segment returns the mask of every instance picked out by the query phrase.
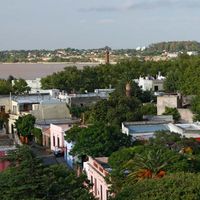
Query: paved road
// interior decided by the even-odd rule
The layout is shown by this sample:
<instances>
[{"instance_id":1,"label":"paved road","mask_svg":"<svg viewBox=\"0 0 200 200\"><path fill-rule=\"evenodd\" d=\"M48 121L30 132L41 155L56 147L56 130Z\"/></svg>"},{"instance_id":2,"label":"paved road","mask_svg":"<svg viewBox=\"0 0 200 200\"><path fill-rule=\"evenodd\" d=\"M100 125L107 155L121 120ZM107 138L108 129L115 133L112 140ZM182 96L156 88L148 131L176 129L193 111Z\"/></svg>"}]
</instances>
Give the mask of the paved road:
<instances>
[{"instance_id":1,"label":"paved road","mask_svg":"<svg viewBox=\"0 0 200 200\"><path fill-rule=\"evenodd\" d=\"M45 165L63 164L67 164L66 163L63 157L55 157L53 153L46 151L47 150L43 147L36 145L38 144L35 144L31 145L31 148L33 152L36 156L42 160Z\"/></svg>"},{"instance_id":2,"label":"paved road","mask_svg":"<svg viewBox=\"0 0 200 200\"><path fill-rule=\"evenodd\" d=\"M62 157L56 157L52 154L47 156L42 156L40 157L45 165L49 165L60 164L66 164L64 158Z\"/></svg>"}]
</instances>

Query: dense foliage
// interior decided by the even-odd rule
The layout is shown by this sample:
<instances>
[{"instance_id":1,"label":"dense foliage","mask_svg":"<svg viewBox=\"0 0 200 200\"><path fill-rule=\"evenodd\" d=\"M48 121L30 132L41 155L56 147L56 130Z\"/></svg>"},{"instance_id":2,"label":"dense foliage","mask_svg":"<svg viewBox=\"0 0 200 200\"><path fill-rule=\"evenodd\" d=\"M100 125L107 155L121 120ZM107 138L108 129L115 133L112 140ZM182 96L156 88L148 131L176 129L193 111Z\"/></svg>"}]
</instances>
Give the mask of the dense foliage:
<instances>
[{"instance_id":1,"label":"dense foliage","mask_svg":"<svg viewBox=\"0 0 200 200\"><path fill-rule=\"evenodd\" d=\"M155 76L160 71L162 75L167 76L165 83L165 90L169 92L174 92L178 91L184 94L198 94L200 90L200 79L199 72L200 57L196 56L195 57L191 56L191 57L183 55L174 60L153 62L152 60L147 62L136 59L129 60L125 60L115 65L101 65L94 68L87 67L82 70L79 70L74 67L68 68L61 72L55 73L52 75L42 79L42 85L44 89L56 88L70 92L74 91L77 92L85 91L86 90L91 92L97 88L108 88L110 84L111 86L116 88L119 84L121 80L128 79L130 80L135 79L141 76L149 75Z\"/></svg>"},{"instance_id":2,"label":"dense foliage","mask_svg":"<svg viewBox=\"0 0 200 200\"><path fill-rule=\"evenodd\" d=\"M180 52L195 51L199 52L200 50L200 43L195 41L173 41L169 42L163 42L152 44L148 47L145 51L149 53L155 53L155 52L159 53L163 53L163 51L170 52Z\"/></svg>"},{"instance_id":3,"label":"dense foliage","mask_svg":"<svg viewBox=\"0 0 200 200\"><path fill-rule=\"evenodd\" d=\"M31 89L28 85L24 79L17 79L15 80L14 81L13 90L15 93L16 94L27 94Z\"/></svg>"},{"instance_id":4,"label":"dense foliage","mask_svg":"<svg viewBox=\"0 0 200 200\"><path fill-rule=\"evenodd\" d=\"M181 172L183 173L178 173L170 174L161 179L146 179L142 181L137 182L136 184L127 186L123 188L121 193L118 194L115 198L115 200L146 200L144 199L153 200L166 200L166 199L170 200L181 199L196 200L200 199L200 187L199 183L200 179L200 173L194 174L196 173L185 173Z\"/></svg>"},{"instance_id":5,"label":"dense foliage","mask_svg":"<svg viewBox=\"0 0 200 200\"><path fill-rule=\"evenodd\" d=\"M172 115L173 116L173 120L176 122L178 122L179 121L181 117L177 109L178 108L174 108L166 107L165 109L165 113L164 111L163 115Z\"/></svg>"},{"instance_id":6,"label":"dense foliage","mask_svg":"<svg viewBox=\"0 0 200 200\"><path fill-rule=\"evenodd\" d=\"M50 200L58 199L67 200L86 200L93 199L84 185L85 178L84 176L76 177L75 172L70 171L63 165L45 166L34 156L29 148L25 146L18 149L6 158L11 162L11 166L5 171L0 174L0 194L1 200L7 200L9 199L16 200L20 199L25 200L37 200L35 199Z\"/></svg>"},{"instance_id":7,"label":"dense foliage","mask_svg":"<svg viewBox=\"0 0 200 200\"><path fill-rule=\"evenodd\" d=\"M12 76L10 75L7 80L1 79L0 80L0 95L8 95L9 93L13 93L17 95L28 94L31 89L27 84L25 80L20 78L21 79L16 79ZM12 80L14 80L14 84L12 86Z\"/></svg>"},{"instance_id":8,"label":"dense foliage","mask_svg":"<svg viewBox=\"0 0 200 200\"><path fill-rule=\"evenodd\" d=\"M5 80L0 80L0 95L5 95L10 93L11 91L12 93L12 85L9 81Z\"/></svg>"},{"instance_id":9,"label":"dense foliage","mask_svg":"<svg viewBox=\"0 0 200 200\"><path fill-rule=\"evenodd\" d=\"M152 92L144 92L134 83L136 82L131 81L127 82L130 84L131 88L130 94L131 95L127 96L126 91L126 87L125 87L127 83L126 80L122 80L118 85L115 90L110 96L108 100L102 100L98 102L93 106L85 113L86 119L88 123L95 123L96 121L106 123L117 124L115 125L121 126L121 123L125 121L138 121L142 120L142 116L145 115L152 115L157 113L156 107L154 104L150 103L145 103L146 102L154 101L154 96L153 98Z\"/></svg>"},{"instance_id":10,"label":"dense foliage","mask_svg":"<svg viewBox=\"0 0 200 200\"><path fill-rule=\"evenodd\" d=\"M18 118L15 123L15 126L19 135L25 136L29 136L31 135L34 128L35 120L36 120L35 117L30 114L29 114Z\"/></svg>"},{"instance_id":11,"label":"dense foliage","mask_svg":"<svg viewBox=\"0 0 200 200\"><path fill-rule=\"evenodd\" d=\"M5 113L5 111L1 111L3 112L0 112L0 131L3 127L4 128L6 129L6 133L8 133L8 128L9 114Z\"/></svg>"},{"instance_id":12,"label":"dense foliage","mask_svg":"<svg viewBox=\"0 0 200 200\"><path fill-rule=\"evenodd\" d=\"M66 133L65 139L69 142L73 142L75 143L71 151L73 155L83 156L87 155L97 157L103 156L107 156L111 155L111 153L118 150L119 148L131 146L132 142L130 136L128 136L124 134L122 134L118 128L112 125L106 125L102 123L97 123L95 124L90 126L86 128L81 128L76 126L71 129L68 131Z\"/></svg>"},{"instance_id":13,"label":"dense foliage","mask_svg":"<svg viewBox=\"0 0 200 200\"><path fill-rule=\"evenodd\" d=\"M42 145L42 133L41 129L37 128L33 128L32 131L33 136L34 134L35 141L37 144Z\"/></svg>"},{"instance_id":14,"label":"dense foliage","mask_svg":"<svg viewBox=\"0 0 200 200\"><path fill-rule=\"evenodd\" d=\"M200 97L198 94L197 96L193 97L192 101L191 105L192 104L191 108L192 112L196 115L194 115L194 120L199 121L200 121Z\"/></svg>"},{"instance_id":15,"label":"dense foliage","mask_svg":"<svg viewBox=\"0 0 200 200\"><path fill-rule=\"evenodd\" d=\"M111 177L112 188L120 197L126 194L123 191L135 184L144 184L149 182L145 179L151 179L155 181L158 181L164 177L168 177L168 174L183 172L188 173L186 172L196 173L200 172L200 161L199 157L200 153L200 144L193 139L184 138L177 134L164 132L163 131L156 133L155 138L152 138L147 142L143 144L138 144L131 148L125 148L113 153L109 158L109 163L112 168ZM126 199L127 198L134 199L133 196L127 195ZM144 195L139 193L137 195L139 196ZM162 199L162 196L159 197Z\"/></svg>"}]
</instances>

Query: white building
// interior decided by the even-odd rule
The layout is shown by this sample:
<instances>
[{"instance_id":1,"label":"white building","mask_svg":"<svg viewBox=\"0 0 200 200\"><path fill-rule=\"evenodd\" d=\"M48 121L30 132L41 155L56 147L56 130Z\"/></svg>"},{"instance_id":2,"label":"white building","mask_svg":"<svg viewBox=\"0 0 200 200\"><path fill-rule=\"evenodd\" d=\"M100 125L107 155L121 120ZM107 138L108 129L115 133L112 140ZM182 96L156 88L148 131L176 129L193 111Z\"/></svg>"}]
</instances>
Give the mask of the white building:
<instances>
[{"instance_id":1,"label":"white building","mask_svg":"<svg viewBox=\"0 0 200 200\"><path fill-rule=\"evenodd\" d=\"M70 94L62 92L58 95L58 97L61 101L65 102L70 106L74 105L79 106L89 106L93 104L94 104L102 99L108 99L110 94L116 89L95 89L93 93L77 94Z\"/></svg>"},{"instance_id":2,"label":"white building","mask_svg":"<svg viewBox=\"0 0 200 200\"><path fill-rule=\"evenodd\" d=\"M30 87L31 89L29 93L32 94L49 94L54 98L58 97L59 93L59 90L57 89L50 89L46 90L42 89L41 80L41 78L37 78L33 80L25 80L29 88ZM12 80L12 85L14 85L14 81L16 80Z\"/></svg>"},{"instance_id":3,"label":"white building","mask_svg":"<svg viewBox=\"0 0 200 200\"><path fill-rule=\"evenodd\" d=\"M200 141L200 125L199 123L195 123L181 124L174 124L170 123L169 125L168 123L168 126L171 132L174 132L179 134L187 138L195 138L195 139Z\"/></svg>"},{"instance_id":4,"label":"white building","mask_svg":"<svg viewBox=\"0 0 200 200\"><path fill-rule=\"evenodd\" d=\"M192 56L197 56L198 54L198 52L194 51L189 51L188 50L187 55Z\"/></svg>"},{"instance_id":5,"label":"white building","mask_svg":"<svg viewBox=\"0 0 200 200\"><path fill-rule=\"evenodd\" d=\"M136 79L134 80L143 91L155 91L155 92L159 91L163 91L163 85L165 78L166 77L163 77L160 73L155 77L157 78L155 78L151 76L141 77L138 79Z\"/></svg>"},{"instance_id":6,"label":"white building","mask_svg":"<svg viewBox=\"0 0 200 200\"><path fill-rule=\"evenodd\" d=\"M133 140L147 140L153 136L156 131L169 131L168 123L166 121L162 122L154 121L144 121L142 122L123 122L122 125L122 133L129 135L131 135Z\"/></svg>"}]
</instances>

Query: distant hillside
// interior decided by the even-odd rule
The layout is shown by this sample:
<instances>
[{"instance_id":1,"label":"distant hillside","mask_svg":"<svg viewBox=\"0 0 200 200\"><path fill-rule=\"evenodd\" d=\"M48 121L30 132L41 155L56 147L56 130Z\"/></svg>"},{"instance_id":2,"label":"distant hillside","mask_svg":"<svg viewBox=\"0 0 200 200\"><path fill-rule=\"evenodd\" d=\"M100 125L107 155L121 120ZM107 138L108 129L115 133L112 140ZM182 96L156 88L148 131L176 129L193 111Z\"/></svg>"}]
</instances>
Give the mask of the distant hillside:
<instances>
[{"instance_id":1,"label":"distant hillside","mask_svg":"<svg viewBox=\"0 0 200 200\"><path fill-rule=\"evenodd\" d=\"M168 52L177 52L184 51L182 52L192 51L196 51L200 52L200 43L196 41L172 41L170 42L162 42L149 45L149 46L146 50L146 52L151 53L167 51Z\"/></svg>"}]
</instances>

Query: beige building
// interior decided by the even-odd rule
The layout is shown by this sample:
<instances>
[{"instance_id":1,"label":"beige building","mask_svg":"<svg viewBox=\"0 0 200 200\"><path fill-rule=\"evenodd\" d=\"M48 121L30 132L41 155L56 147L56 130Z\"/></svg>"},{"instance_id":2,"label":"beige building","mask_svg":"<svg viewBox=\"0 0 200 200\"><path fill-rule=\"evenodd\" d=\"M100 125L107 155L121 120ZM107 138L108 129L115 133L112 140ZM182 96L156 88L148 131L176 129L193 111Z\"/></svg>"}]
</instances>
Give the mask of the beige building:
<instances>
[{"instance_id":1,"label":"beige building","mask_svg":"<svg viewBox=\"0 0 200 200\"><path fill-rule=\"evenodd\" d=\"M178 111L181 117L181 122L184 123L192 123L193 121L193 114L189 108L189 107L191 100L191 98L193 97L189 96L184 97L179 94L165 94L167 95L159 96L157 98L157 115L161 115L165 112L165 108L167 107L172 108L177 108Z\"/></svg>"},{"instance_id":2,"label":"beige building","mask_svg":"<svg viewBox=\"0 0 200 200\"><path fill-rule=\"evenodd\" d=\"M69 110L65 103L61 102L57 99L53 99L50 95L43 95L39 94L41 95L30 95L13 97L11 103L11 109L9 121L9 131L10 133L14 133L14 126L15 122L18 118L20 116L31 114L36 117L36 122L38 121L53 120L67 119L71 117Z\"/></svg>"},{"instance_id":3,"label":"beige building","mask_svg":"<svg viewBox=\"0 0 200 200\"><path fill-rule=\"evenodd\" d=\"M0 95L0 112L5 111L7 113L9 113L11 104L10 96L8 95Z\"/></svg>"},{"instance_id":4,"label":"beige building","mask_svg":"<svg viewBox=\"0 0 200 200\"><path fill-rule=\"evenodd\" d=\"M165 112L165 108L167 107L174 108L181 108L182 106L182 99L181 95L173 94L165 94L167 95L159 96L157 98L157 115L161 115Z\"/></svg>"}]
</instances>

